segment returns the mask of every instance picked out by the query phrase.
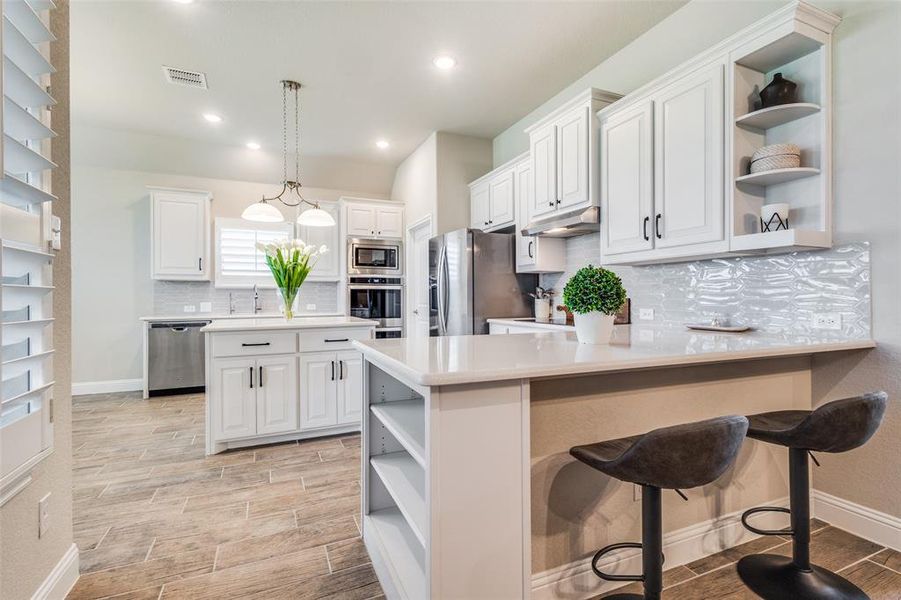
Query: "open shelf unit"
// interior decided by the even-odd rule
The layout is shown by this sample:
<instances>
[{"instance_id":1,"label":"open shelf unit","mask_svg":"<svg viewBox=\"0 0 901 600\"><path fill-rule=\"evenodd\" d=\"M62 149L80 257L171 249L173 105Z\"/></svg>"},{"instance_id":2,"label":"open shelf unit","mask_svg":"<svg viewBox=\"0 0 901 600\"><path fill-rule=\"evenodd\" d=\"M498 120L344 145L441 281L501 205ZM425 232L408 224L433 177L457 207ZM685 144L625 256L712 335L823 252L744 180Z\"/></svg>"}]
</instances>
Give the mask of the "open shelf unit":
<instances>
[{"instance_id":1,"label":"open shelf unit","mask_svg":"<svg viewBox=\"0 0 901 600\"><path fill-rule=\"evenodd\" d=\"M0 498L10 498L27 484L31 469L52 451L53 433L53 261L54 255L49 249L51 234L51 203L56 199L51 190L51 172L56 166L51 159L51 143L56 134L52 131L50 109L56 102L48 93L51 75L55 70L49 59L49 44L56 40L49 27L49 10L55 6L47 0L15 0L2 3L2 108L0 115L3 137L0 158L0 301L2 316L0 320L0 459Z\"/></svg>"},{"instance_id":2,"label":"open shelf unit","mask_svg":"<svg viewBox=\"0 0 901 600\"><path fill-rule=\"evenodd\" d=\"M785 252L795 250L831 247L831 32L838 20L833 16L806 5L800 5L791 20L734 48L729 54L732 69L731 116L728 138L731 149L731 181L726 200L731 203L730 250L734 252L759 251ZM801 167L750 174L750 157L759 147L792 142L801 148ZM797 102L764 108L760 104L759 93L777 73L797 84ZM790 207L789 230L761 232L760 207L773 203L787 203Z\"/></svg>"},{"instance_id":3,"label":"open shelf unit","mask_svg":"<svg viewBox=\"0 0 901 600\"><path fill-rule=\"evenodd\" d=\"M430 535L430 513L428 503L428 473L427 412L428 394L409 388L371 364L367 364L365 382L367 387L363 434L364 485L363 506L363 537L388 596L415 600L428 597L428 563Z\"/></svg>"}]
</instances>

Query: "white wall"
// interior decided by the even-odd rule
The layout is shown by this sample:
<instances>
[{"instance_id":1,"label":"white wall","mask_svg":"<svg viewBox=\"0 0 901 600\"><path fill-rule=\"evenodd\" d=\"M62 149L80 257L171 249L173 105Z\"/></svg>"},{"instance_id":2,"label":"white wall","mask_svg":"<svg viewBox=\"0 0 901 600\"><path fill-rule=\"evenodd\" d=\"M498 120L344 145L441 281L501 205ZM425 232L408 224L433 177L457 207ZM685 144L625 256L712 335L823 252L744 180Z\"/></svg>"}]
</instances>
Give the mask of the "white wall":
<instances>
[{"instance_id":1,"label":"white wall","mask_svg":"<svg viewBox=\"0 0 901 600\"><path fill-rule=\"evenodd\" d=\"M415 223L436 211L437 195L437 132L433 132L399 165L395 175L391 192L391 199L405 204L405 220L407 224Z\"/></svg>"},{"instance_id":2,"label":"white wall","mask_svg":"<svg viewBox=\"0 0 901 600\"><path fill-rule=\"evenodd\" d=\"M81 138L74 141L72 182L73 214L72 232L73 260L73 379L76 383L138 379L142 376L142 331L138 318L153 312L153 286L150 277L150 212L147 185L208 190L213 194L212 217L239 217L245 206L265 194L271 195L279 189L275 183L259 183L93 165L97 160L92 139ZM336 200L343 195L385 198L379 191L342 190L305 187L305 197L316 200ZM130 154L115 162L122 164L133 164L140 161L126 148L122 148L123 154ZM294 219L294 209L282 208L286 218Z\"/></svg>"}]
</instances>

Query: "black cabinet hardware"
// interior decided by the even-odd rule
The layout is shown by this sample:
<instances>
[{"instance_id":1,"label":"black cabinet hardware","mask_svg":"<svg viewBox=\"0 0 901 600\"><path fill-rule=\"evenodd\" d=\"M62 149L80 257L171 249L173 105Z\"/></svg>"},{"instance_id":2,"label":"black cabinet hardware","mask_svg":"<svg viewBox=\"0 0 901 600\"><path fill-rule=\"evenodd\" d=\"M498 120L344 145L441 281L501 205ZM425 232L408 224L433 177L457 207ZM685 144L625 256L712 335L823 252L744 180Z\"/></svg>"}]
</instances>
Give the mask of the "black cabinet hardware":
<instances>
[{"instance_id":1,"label":"black cabinet hardware","mask_svg":"<svg viewBox=\"0 0 901 600\"><path fill-rule=\"evenodd\" d=\"M271 342L266 342L262 343L242 343L242 347L252 347L269 346Z\"/></svg>"},{"instance_id":2,"label":"black cabinet hardware","mask_svg":"<svg viewBox=\"0 0 901 600\"><path fill-rule=\"evenodd\" d=\"M483 225L488 225L488 224L487 220L486 222L483 222Z\"/></svg>"},{"instance_id":3,"label":"black cabinet hardware","mask_svg":"<svg viewBox=\"0 0 901 600\"><path fill-rule=\"evenodd\" d=\"M528 246L528 254L529 258L534 258L533 251L533 247L534 241L529 241Z\"/></svg>"},{"instance_id":4,"label":"black cabinet hardware","mask_svg":"<svg viewBox=\"0 0 901 600\"><path fill-rule=\"evenodd\" d=\"M339 360L339 380L343 380L344 376L344 364L343 360Z\"/></svg>"},{"instance_id":5,"label":"black cabinet hardware","mask_svg":"<svg viewBox=\"0 0 901 600\"><path fill-rule=\"evenodd\" d=\"M339 339L325 339L324 341L327 343L343 342L347 342L350 340L347 338L343 338Z\"/></svg>"},{"instance_id":6,"label":"black cabinet hardware","mask_svg":"<svg viewBox=\"0 0 901 600\"><path fill-rule=\"evenodd\" d=\"M655 232L656 236L658 239L662 239L662 236L660 228L660 219L662 218L662 214L658 213L655 217Z\"/></svg>"},{"instance_id":7,"label":"black cabinet hardware","mask_svg":"<svg viewBox=\"0 0 901 600\"><path fill-rule=\"evenodd\" d=\"M259 365L259 369L258 384L261 389L264 386L263 381L263 367Z\"/></svg>"},{"instance_id":8,"label":"black cabinet hardware","mask_svg":"<svg viewBox=\"0 0 901 600\"><path fill-rule=\"evenodd\" d=\"M253 383L253 378L254 372L253 366L249 367L249 386L252 390L254 386Z\"/></svg>"},{"instance_id":9,"label":"black cabinet hardware","mask_svg":"<svg viewBox=\"0 0 901 600\"><path fill-rule=\"evenodd\" d=\"M559 204L557 205L561 204L561 202L558 198L558 200L556 200L556 204Z\"/></svg>"},{"instance_id":10,"label":"black cabinet hardware","mask_svg":"<svg viewBox=\"0 0 901 600\"><path fill-rule=\"evenodd\" d=\"M335 361L331 361L331 380L334 381L335 379Z\"/></svg>"},{"instance_id":11,"label":"black cabinet hardware","mask_svg":"<svg viewBox=\"0 0 901 600\"><path fill-rule=\"evenodd\" d=\"M643 225L643 237L645 241L649 241L650 237L649 239L647 228L651 217L647 216L644 218Z\"/></svg>"},{"instance_id":12,"label":"black cabinet hardware","mask_svg":"<svg viewBox=\"0 0 901 600\"><path fill-rule=\"evenodd\" d=\"M550 203L549 201L549 206L551 207L555 206L555 204L552 200Z\"/></svg>"},{"instance_id":13,"label":"black cabinet hardware","mask_svg":"<svg viewBox=\"0 0 901 600\"><path fill-rule=\"evenodd\" d=\"M198 259L198 265L199 271L202 271L202 257Z\"/></svg>"}]
</instances>

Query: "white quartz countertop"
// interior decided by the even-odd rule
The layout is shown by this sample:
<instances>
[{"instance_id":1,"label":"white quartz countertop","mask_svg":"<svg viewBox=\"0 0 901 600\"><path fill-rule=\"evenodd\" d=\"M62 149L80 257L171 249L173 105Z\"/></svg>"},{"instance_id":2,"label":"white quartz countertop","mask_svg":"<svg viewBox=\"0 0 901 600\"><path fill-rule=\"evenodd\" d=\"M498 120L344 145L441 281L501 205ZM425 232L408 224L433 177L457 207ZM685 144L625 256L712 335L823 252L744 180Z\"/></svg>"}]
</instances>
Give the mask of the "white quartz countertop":
<instances>
[{"instance_id":1,"label":"white quartz countertop","mask_svg":"<svg viewBox=\"0 0 901 600\"><path fill-rule=\"evenodd\" d=\"M209 333L218 332L277 330L296 330L322 328L376 327L377 321L345 316L310 316L308 317L296 317L290 320L268 317L236 319L224 319L214 320L200 330Z\"/></svg>"},{"instance_id":2,"label":"white quartz countertop","mask_svg":"<svg viewBox=\"0 0 901 600\"><path fill-rule=\"evenodd\" d=\"M179 313L143 316L139 318L141 321L152 322L174 322L207 321L227 319L252 319L275 318L283 319L283 315L277 312L252 314L246 313L218 314L220 313ZM302 315L295 312L295 318L320 317L327 317L344 316L340 313L319 313L307 315Z\"/></svg>"},{"instance_id":3,"label":"white quartz countertop","mask_svg":"<svg viewBox=\"0 0 901 600\"><path fill-rule=\"evenodd\" d=\"M512 335L488 335L368 340L352 342L368 360L410 383L428 386L446 385L527 378L552 377L790 356L876 347L871 339L849 339L825 335L821 337L782 336L753 331L739 334L732 334L633 324L616 326L612 344L598 346L579 344L574 333L535 332Z\"/></svg>"},{"instance_id":4,"label":"white quartz countertop","mask_svg":"<svg viewBox=\"0 0 901 600\"><path fill-rule=\"evenodd\" d=\"M575 326L562 323L558 323L551 321L539 321L533 318L488 318L487 322L505 326L526 327L538 330L559 331L575 331Z\"/></svg>"}]
</instances>

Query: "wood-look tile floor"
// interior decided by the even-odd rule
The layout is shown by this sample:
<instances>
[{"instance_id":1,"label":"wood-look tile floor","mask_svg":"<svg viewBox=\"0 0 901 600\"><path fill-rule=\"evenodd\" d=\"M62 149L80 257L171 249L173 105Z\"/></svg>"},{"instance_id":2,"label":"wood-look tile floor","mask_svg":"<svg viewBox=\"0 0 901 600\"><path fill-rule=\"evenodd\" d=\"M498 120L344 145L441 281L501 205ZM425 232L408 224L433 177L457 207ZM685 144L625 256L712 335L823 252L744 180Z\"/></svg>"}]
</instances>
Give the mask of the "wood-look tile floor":
<instances>
[{"instance_id":1,"label":"wood-look tile floor","mask_svg":"<svg viewBox=\"0 0 901 600\"><path fill-rule=\"evenodd\" d=\"M72 599L103 598L193 599L208 598L301 599L326 598L367 599L384 597L360 537L359 436L336 437L232 451L204 457L203 395L161 397L145 401L134 393L76 397L73 407L74 489L74 538L80 550L81 577L68 597Z\"/></svg>"},{"instance_id":2,"label":"wood-look tile floor","mask_svg":"<svg viewBox=\"0 0 901 600\"><path fill-rule=\"evenodd\" d=\"M175 396L143 401L136 393L78 397L73 404L74 490L74 525L83 574L68 598L190 599L303 599L326 598L357 600L384 598L359 534L359 436L346 436L232 451L209 457L204 456L203 395ZM810 553L814 562L842 574L867 592L873 600L901 600L901 553L887 549L815 520ZM762 538L665 572L664 600L750 600L756 597L744 588L735 571L735 561L747 554L763 552L790 554L791 545L782 538ZM637 583L616 591L641 592Z\"/></svg>"}]
</instances>

